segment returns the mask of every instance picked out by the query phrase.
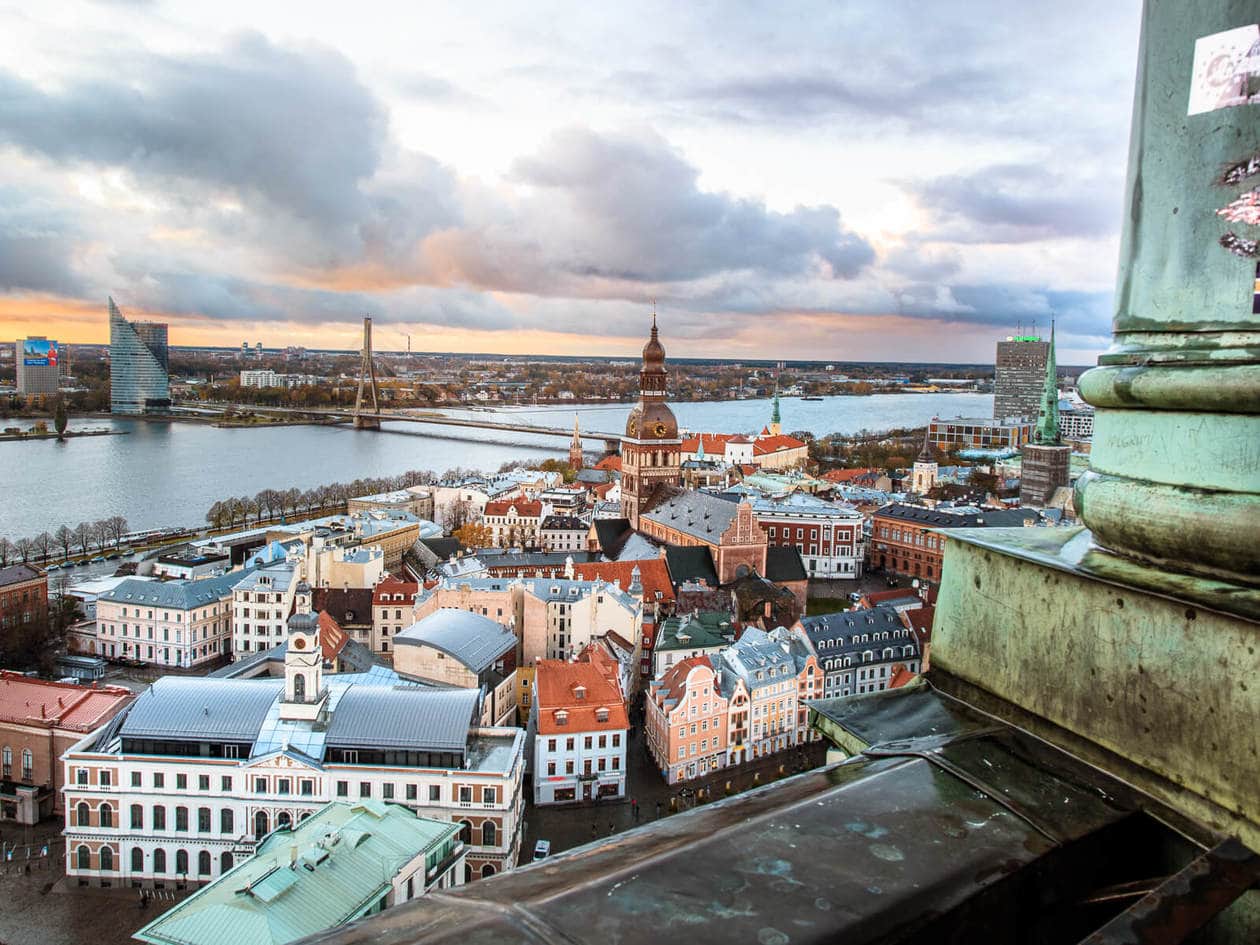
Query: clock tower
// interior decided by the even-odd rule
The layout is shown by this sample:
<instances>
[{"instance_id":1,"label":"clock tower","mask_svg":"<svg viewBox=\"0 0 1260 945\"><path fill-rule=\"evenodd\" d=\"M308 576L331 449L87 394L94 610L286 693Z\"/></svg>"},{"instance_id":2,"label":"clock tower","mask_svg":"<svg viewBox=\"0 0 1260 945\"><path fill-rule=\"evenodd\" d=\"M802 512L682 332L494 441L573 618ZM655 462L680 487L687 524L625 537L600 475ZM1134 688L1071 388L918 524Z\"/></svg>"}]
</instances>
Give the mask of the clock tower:
<instances>
[{"instance_id":1,"label":"clock tower","mask_svg":"<svg viewBox=\"0 0 1260 945\"><path fill-rule=\"evenodd\" d=\"M658 485L677 485L680 481L680 465L681 443L676 419L666 401L667 373L664 366L665 352L659 340L654 311L650 339L643 349L639 401L629 416L621 443L622 467L621 490L621 509L623 517L629 519L632 528L638 528L640 514Z\"/></svg>"}]
</instances>

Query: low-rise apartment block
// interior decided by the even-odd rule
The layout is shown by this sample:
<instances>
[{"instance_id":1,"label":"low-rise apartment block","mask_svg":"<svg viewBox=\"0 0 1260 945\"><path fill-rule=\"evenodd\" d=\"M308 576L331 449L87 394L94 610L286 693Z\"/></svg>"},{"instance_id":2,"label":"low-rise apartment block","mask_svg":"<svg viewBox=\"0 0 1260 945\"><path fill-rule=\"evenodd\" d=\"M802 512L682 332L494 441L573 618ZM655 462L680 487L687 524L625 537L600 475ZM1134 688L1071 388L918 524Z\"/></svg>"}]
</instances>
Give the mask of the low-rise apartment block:
<instances>
[{"instance_id":1,"label":"low-rise apartment block","mask_svg":"<svg viewBox=\"0 0 1260 945\"><path fill-rule=\"evenodd\" d=\"M629 723L623 694L608 663L601 660L572 662L547 659L535 663L533 702L529 726L534 735L534 802L539 805L598 798L618 798L626 795L626 757Z\"/></svg>"},{"instance_id":2,"label":"low-rise apartment block","mask_svg":"<svg viewBox=\"0 0 1260 945\"><path fill-rule=\"evenodd\" d=\"M251 575L243 572L230 573L194 581L175 581L161 582L131 579L98 596L96 603L96 655L114 659L130 659L154 665L186 668L209 664L228 656L232 650L232 603L234 586Z\"/></svg>"}]
</instances>

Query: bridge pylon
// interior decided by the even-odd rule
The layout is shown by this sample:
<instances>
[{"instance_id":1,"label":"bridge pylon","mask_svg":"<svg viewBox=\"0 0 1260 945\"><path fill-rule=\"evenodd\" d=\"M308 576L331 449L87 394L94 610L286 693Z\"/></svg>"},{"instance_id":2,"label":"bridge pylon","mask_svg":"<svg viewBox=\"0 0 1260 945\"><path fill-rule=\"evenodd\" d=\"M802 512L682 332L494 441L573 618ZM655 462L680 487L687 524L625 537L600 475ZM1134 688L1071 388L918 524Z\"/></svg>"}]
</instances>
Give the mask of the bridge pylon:
<instances>
[{"instance_id":1,"label":"bridge pylon","mask_svg":"<svg viewBox=\"0 0 1260 945\"><path fill-rule=\"evenodd\" d=\"M358 389L354 409L354 425L356 429L380 429L381 423L376 414L380 413L379 400L379 391L372 358L372 325L370 316L365 316L363 341Z\"/></svg>"}]
</instances>

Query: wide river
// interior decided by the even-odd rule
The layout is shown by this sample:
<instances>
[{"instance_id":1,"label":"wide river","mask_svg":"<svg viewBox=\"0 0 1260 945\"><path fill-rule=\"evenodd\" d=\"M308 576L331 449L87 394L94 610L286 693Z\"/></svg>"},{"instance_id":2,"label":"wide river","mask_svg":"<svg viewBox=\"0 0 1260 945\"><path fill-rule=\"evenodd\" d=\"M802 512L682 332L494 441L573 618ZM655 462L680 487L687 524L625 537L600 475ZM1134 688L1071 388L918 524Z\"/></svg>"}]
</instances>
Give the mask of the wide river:
<instances>
[{"instance_id":1,"label":"wide river","mask_svg":"<svg viewBox=\"0 0 1260 945\"><path fill-rule=\"evenodd\" d=\"M194 423L117 420L76 420L71 427L121 429L127 435L0 443L0 535L13 539L66 525L122 514L133 529L202 524L207 508L222 497L253 495L265 488L308 488L325 483L397 474L413 468L439 472L456 467L495 471L503 462L566 456L568 444L556 437L399 423L387 424L382 432L313 426L232 429ZM781 400L783 431L807 430L819 435L922 425L934 416L989 416L992 410L992 395L963 393L829 397L821 401ZM570 428L576 412L583 430L620 432L632 404L448 411L448 415ZM693 430L756 433L769 419L771 408L767 400L672 404L681 426ZM587 451L597 451L602 444L588 439Z\"/></svg>"}]
</instances>

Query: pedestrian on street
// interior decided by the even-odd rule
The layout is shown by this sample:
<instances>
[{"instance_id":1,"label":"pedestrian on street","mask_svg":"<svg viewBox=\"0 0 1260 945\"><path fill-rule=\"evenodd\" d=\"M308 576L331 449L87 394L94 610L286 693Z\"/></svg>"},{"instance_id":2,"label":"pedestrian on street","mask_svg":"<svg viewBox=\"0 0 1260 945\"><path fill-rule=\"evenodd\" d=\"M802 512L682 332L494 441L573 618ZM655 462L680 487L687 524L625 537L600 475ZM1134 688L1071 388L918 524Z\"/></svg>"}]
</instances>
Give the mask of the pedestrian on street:
<instances>
[{"instance_id":1,"label":"pedestrian on street","mask_svg":"<svg viewBox=\"0 0 1260 945\"><path fill-rule=\"evenodd\" d=\"M610 836L614 834L616 829L614 824L610 820L609 829L609 834Z\"/></svg>"},{"instance_id":2,"label":"pedestrian on street","mask_svg":"<svg viewBox=\"0 0 1260 945\"><path fill-rule=\"evenodd\" d=\"M597 826L593 822L591 828L592 834L592 838L597 840L598 836Z\"/></svg>"}]
</instances>

